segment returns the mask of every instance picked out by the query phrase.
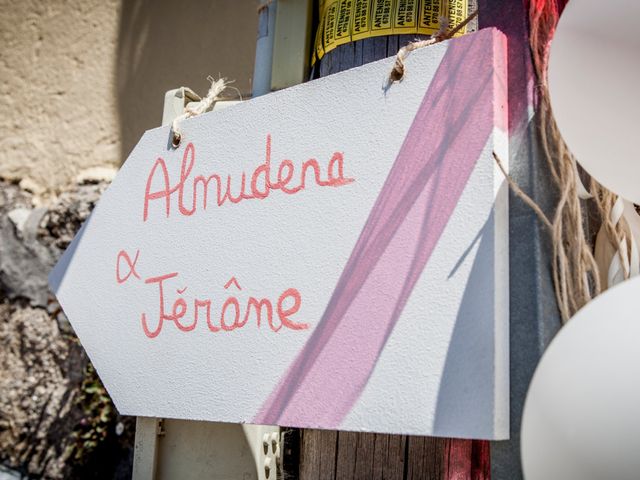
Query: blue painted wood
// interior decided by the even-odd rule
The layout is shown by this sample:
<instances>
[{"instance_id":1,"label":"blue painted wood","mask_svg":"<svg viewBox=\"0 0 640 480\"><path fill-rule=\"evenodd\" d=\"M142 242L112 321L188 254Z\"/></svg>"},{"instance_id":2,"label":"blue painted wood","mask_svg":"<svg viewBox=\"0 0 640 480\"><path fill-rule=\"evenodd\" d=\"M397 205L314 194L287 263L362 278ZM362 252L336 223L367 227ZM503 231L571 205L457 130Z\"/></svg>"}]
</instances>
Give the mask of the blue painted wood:
<instances>
[{"instance_id":1,"label":"blue painted wood","mask_svg":"<svg viewBox=\"0 0 640 480\"><path fill-rule=\"evenodd\" d=\"M491 468L493 480L517 480L522 478L520 455L520 430L523 406L529 384L536 367L546 347L561 326L552 280L552 248L549 235L532 210L511 192L509 197L510 251L510 405L511 440L491 443ZM532 71L531 57L528 40L528 0L479 0L479 28L497 26L508 36L509 59L510 167L511 175L521 188L537 202L547 214L553 212L557 197L557 192L548 173L548 168L541 150L536 118L531 109L532 87L536 82L530 82Z\"/></svg>"}]
</instances>

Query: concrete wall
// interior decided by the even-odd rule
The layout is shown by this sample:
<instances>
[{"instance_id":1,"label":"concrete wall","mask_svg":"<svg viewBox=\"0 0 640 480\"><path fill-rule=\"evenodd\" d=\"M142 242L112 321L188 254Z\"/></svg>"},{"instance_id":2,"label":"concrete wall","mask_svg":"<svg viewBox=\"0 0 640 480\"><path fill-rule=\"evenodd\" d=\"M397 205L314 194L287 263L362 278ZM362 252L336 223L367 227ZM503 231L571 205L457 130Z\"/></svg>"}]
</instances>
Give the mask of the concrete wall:
<instances>
[{"instance_id":1,"label":"concrete wall","mask_svg":"<svg viewBox=\"0 0 640 480\"><path fill-rule=\"evenodd\" d=\"M56 192L68 186L76 176L91 167L118 167L145 130L160 125L165 90L185 85L204 95L208 87L207 75L222 76L236 80L235 86L243 93L249 92L254 60L257 25L257 0L201 0L186 2L173 2L166 0L88 0L16 1L0 0L0 178L22 181L22 185L37 193Z\"/></svg>"}]
</instances>

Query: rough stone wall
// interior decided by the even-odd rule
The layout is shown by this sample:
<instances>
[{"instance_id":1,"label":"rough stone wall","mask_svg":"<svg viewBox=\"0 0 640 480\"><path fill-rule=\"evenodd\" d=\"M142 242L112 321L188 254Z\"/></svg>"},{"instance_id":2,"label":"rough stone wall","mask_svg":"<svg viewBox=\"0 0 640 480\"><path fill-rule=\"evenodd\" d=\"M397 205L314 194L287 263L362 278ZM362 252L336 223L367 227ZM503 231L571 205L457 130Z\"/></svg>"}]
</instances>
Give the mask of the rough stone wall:
<instances>
[{"instance_id":1,"label":"rough stone wall","mask_svg":"<svg viewBox=\"0 0 640 480\"><path fill-rule=\"evenodd\" d=\"M105 184L73 185L80 171L86 178L89 167L98 167L89 176L102 172L109 178L120 159L119 122L114 94L119 5L117 0L28 1L15 2L0 0L0 131L0 249L0 465L0 478L80 478L98 467L97 456L105 447L131 435L122 427L131 423L118 418L69 325L46 286L49 271L97 199ZM114 464L127 463L131 448L124 447L119 451L122 461L112 458ZM114 428L120 423L123 435L117 436Z\"/></svg>"},{"instance_id":2,"label":"rough stone wall","mask_svg":"<svg viewBox=\"0 0 640 480\"><path fill-rule=\"evenodd\" d=\"M0 478L130 478L134 429L133 419L119 417L63 313L48 290L47 275L142 132L161 123L164 91L184 85L205 94L208 75L228 77L245 96L250 90L257 25L257 0L200 0L178 3L167 0L0 0L0 229Z\"/></svg>"},{"instance_id":3,"label":"rough stone wall","mask_svg":"<svg viewBox=\"0 0 640 480\"><path fill-rule=\"evenodd\" d=\"M126 478L130 475L134 429L133 420L119 417L106 392L99 381L63 312L46 287L48 272L96 203L108 182L103 181L77 185L46 205L35 206L33 195L12 183L0 180L0 393L0 462L10 469L33 478Z\"/></svg>"}]
</instances>

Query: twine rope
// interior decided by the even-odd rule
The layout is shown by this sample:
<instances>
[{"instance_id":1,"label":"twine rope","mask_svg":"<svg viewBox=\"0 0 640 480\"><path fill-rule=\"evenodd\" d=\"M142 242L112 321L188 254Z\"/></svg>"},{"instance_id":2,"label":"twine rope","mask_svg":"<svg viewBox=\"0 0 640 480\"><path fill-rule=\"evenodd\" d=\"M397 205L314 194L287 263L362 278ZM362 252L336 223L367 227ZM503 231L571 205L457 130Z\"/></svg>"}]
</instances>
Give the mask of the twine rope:
<instances>
[{"instance_id":1,"label":"twine rope","mask_svg":"<svg viewBox=\"0 0 640 480\"><path fill-rule=\"evenodd\" d=\"M601 292L599 271L584 225L585 212L580 201L593 199L607 238L617 251L609 266L607 278L609 287L640 272L640 254L633 235L626 236L626 221L623 216L624 201L592 178L588 190L581 180L576 161L563 140L553 116L546 77L549 39L557 22L557 15L549 8L540 10L532 7L530 40L535 71L540 81L538 85L538 114L541 145L551 177L559 192L559 198L553 218L549 220L537 203L521 190L515 181L507 174L498 157L494 154L497 163L515 194L534 210L540 219L551 232L553 247L553 277L555 294L562 319L565 323L581 307Z\"/></svg>"},{"instance_id":2,"label":"twine rope","mask_svg":"<svg viewBox=\"0 0 640 480\"><path fill-rule=\"evenodd\" d=\"M601 291L598 269L591 245L588 241L583 221L584 214L580 198L588 198L589 194L581 185L575 160L563 140L553 116L550 101L546 71L550 41L558 20L558 12L552 2L546 2L542 8L536 2L532 2L530 9L530 44L535 72L538 79L538 125L543 155L546 161L551 178L557 189L559 196L553 216L545 225L550 226L553 253L552 262L552 271L555 294L563 323L568 321L574 313ZM534 209L539 217L542 210L538 209ZM528 205L536 203L529 197ZM514 190L519 197L524 197Z\"/></svg>"},{"instance_id":3,"label":"twine rope","mask_svg":"<svg viewBox=\"0 0 640 480\"><path fill-rule=\"evenodd\" d=\"M478 9L473 12L453 29L449 29L449 19L445 17L439 17L440 28L431 38L424 40L420 40L409 43L401 48L397 53L394 65L389 78L392 83L400 81L404 77L405 69L405 61L409 54L414 50L432 45L451 38L460 31L478 15Z\"/></svg>"},{"instance_id":4,"label":"twine rope","mask_svg":"<svg viewBox=\"0 0 640 480\"><path fill-rule=\"evenodd\" d=\"M213 105L220 97L223 91L227 88L228 84L226 80L222 78L216 80L212 77L208 75L207 79L211 84L207 95L198 102L192 102L185 106L183 114L175 118L172 123L172 144L174 148L178 147L182 138L182 132L180 128L181 122L189 118L200 115L210 110Z\"/></svg>"},{"instance_id":5,"label":"twine rope","mask_svg":"<svg viewBox=\"0 0 640 480\"><path fill-rule=\"evenodd\" d=\"M506 171L500 158L494 151L493 154L494 159L513 192L527 204L537 215L550 232L554 229L551 222L543 211L533 199L525 193Z\"/></svg>"},{"instance_id":6,"label":"twine rope","mask_svg":"<svg viewBox=\"0 0 640 480\"><path fill-rule=\"evenodd\" d=\"M633 276L640 274L640 254L637 242L625 216L625 210L627 206L634 207L631 203L605 188L592 178L589 189L585 187L580 177L575 159L572 159L577 186L577 193L580 199L593 199L602 222L601 226L607 239L614 248L616 253L611 260L607 273L607 285L600 287L608 288ZM635 212L635 208L629 209ZM630 233L627 238L626 232Z\"/></svg>"}]
</instances>

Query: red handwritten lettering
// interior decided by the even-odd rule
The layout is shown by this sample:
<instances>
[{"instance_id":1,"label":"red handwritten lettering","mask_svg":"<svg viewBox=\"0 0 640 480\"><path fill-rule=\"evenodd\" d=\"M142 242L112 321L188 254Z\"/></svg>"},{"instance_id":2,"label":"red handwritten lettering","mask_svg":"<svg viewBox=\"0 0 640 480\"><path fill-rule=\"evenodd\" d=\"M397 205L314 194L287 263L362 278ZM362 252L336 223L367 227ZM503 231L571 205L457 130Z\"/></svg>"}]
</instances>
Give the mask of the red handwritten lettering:
<instances>
[{"instance_id":1,"label":"red handwritten lettering","mask_svg":"<svg viewBox=\"0 0 640 480\"><path fill-rule=\"evenodd\" d=\"M116 277L117 283L121 284L128 280L131 275L139 279L141 279L135 268L140 254L139 250L137 250L133 260L129 256L126 251L122 250L117 254L116 265ZM120 271L121 259L125 261L129 268L129 272L122 278Z\"/></svg>"},{"instance_id":2,"label":"red handwritten lettering","mask_svg":"<svg viewBox=\"0 0 640 480\"><path fill-rule=\"evenodd\" d=\"M148 216L149 201L152 200L164 198L165 200L165 207L166 217L169 217L170 213L170 196L177 188L170 189L170 184L169 175L164 160L160 157L158 157L151 170L146 183L143 216L144 221L146 221ZM155 172L159 166L162 170L164 185L164 189L153 192L150 192Z\"/></svg>"},{"instance_id":3,"label":"red handwritten lettering","mask_svg":"<svg viewBox=\"0 0 640 480\"><path fill-rule=\"evenodd\" d=\"M164 283L179 276L176 271L168 274L147 278L144 284L158 284L159 305L157 320L154 328L150 328L146 313L142 313L141 318L142 329L145 335L150 338L156 338L161 332L165 321L172 321L178 329L184 332L188 332L195 329L204 311L208 330L214 333L223 332L230 332L245 327L253 316L257 328L261 328L262 320L265 316L271 331L278 332L284 327L291 330L303 330L309 327L307 323L297 323L289 318L299 311L302 302L300 292L294 288L287 289L279 297L275 309L277 315L274 316L274 308L272 302L267 298L257 298L251 295L245 304L235 296L228 296L222 304L219 316L219 325L215 324L212 318L212 299L193 298L192 309L188 308L191 303L181 296L187 291L188 287L176 288L175 291L178 295L171 305L170 313L167 313L167 304L166 293L168 288ZM224 286L225 290L234 283L238 290L242 290L236 278L232 277ZM193 319L190 324L184 321L190 310ZM289 299L293 299L293 304L287 307L283 304L289 303ZM245 306L243 315L243 304Z\"/></svg>"},{"instance_id":4,"label":"red handwritten lettering","mask_svg":"<svg viewBox=\"0 0 640 480\"><path fill-rule=\"evenodd\" d=\"M242 290L236 278L235 277L231 277L229 281L224 285L224 289L228 289L233 283L238 290Z\"/></svg>"},{"instance_id":5,"label":"red handwritten lettering","mask_svg":"<svg viewBox=\"0 0 640 480\"><path fill-rule=\"evenodd\" d=\"M149 328L145 313L141 314L141 321L144 333L150 338L154 338L161 332L164 321L173 321L180 330L185 331L190 331L194 329L196 325L196 319L189 325L184 325L179 321L187 313L187 306L186 302L182 297L175 300L172 307L171 314L165 313L164 285L164 281L178 276L177 271L169 274L149 278L145 280L145 284L150 284L157 283L159 286L159 317L157 326L153 331ZM176 292L180 292L179 288ZM186 288L181 291L186 290Z\"/></svg>"},{"instance_id":6,"label":"red handwritten lettering","mask_svg":"<svg viewBox=\"0 0 640 480\"><path fill-rule=\"evenodd\" d=\"M296 323L288 319L288 317L298 312L301 304L301 297L299 291L293 288L290 288L281 294L278 300L277 309L279 317L283 325L292 330L303 330L308 328L308 324L304 323ZM286 309L283 308L283 304L289 296L294 299L294 304Z\"/></svg>"},{"instance_id":7,"label":"red handwritten lettering","mask_svg":"<svg viewBox=\"0 0 640 480\"><path fill-rule=\"evenodd\" d=\"M320 187L340 187L356 181L344 175L344 155L340 152L335 152L327 165L326 179L323 175L323 169L316 159L311 158L303 162L297 186L288 186L294 179L296 169L293 162L287 158L281 161L277 169L277 179L274 183L271 178L271 134L266 136L265 161L261 164L248 176L246 172L241 173L239 191L234 193L232 176L228 174L224 183L220 174L214 173L207 176L200 174L191 176L196 164L195 146L191 142L186 146L180 167L180 176L178 182L172 186L166 162L159 156L149 172L145 188L143 214L143 222L148 220L151 202L164 199L164 214L167 219L171 215L173 195L177 192L177 207L180 215L191 216L200 209L206 210L209 205L209 190L214 190L218 207L223 206L227 201L234 205L245 200L264 200L274 191L279 190L288 195L293 195L307 188L307 178L311 169L313 182ZM153 186L159 182L162 187L152 191ZM191 186L191 195L186 191Z\"/></svg>"},{"instance_id":8,"label":"red handwritten lettering","mask_svg":"<svg viewBox=\"0 0 640 480\"><path fill-rule=\"evenodd\" d=\"M248 301L247 306L244 322L245 324L248 322L252 305L256 313L256 324L259 329L261 322L262 316L262 312L263 306L266 310L267 320L272 330L277 331L279 330L274 329L272 322L273 314L273 308L271 302L267 299L257 299L254 297L250 297Z\"/></svg>"},{"instance_id":9,"label":"red handwritten lettering","mask_svg":"<svg viewBox=\"0 0 640 480\"><path fill-rule=\"evenodd\" d=\"M223 330L229 331L234 330L238 323L240 316L240 306L237 298L233 297L229 297L224 303L221 312L220 319L220 323ZM234 309L234 313L235 317L233 322L230 326L225 322L225 318L227 310L230 305L233 305Z\"/></svg>"}]
</instances>

